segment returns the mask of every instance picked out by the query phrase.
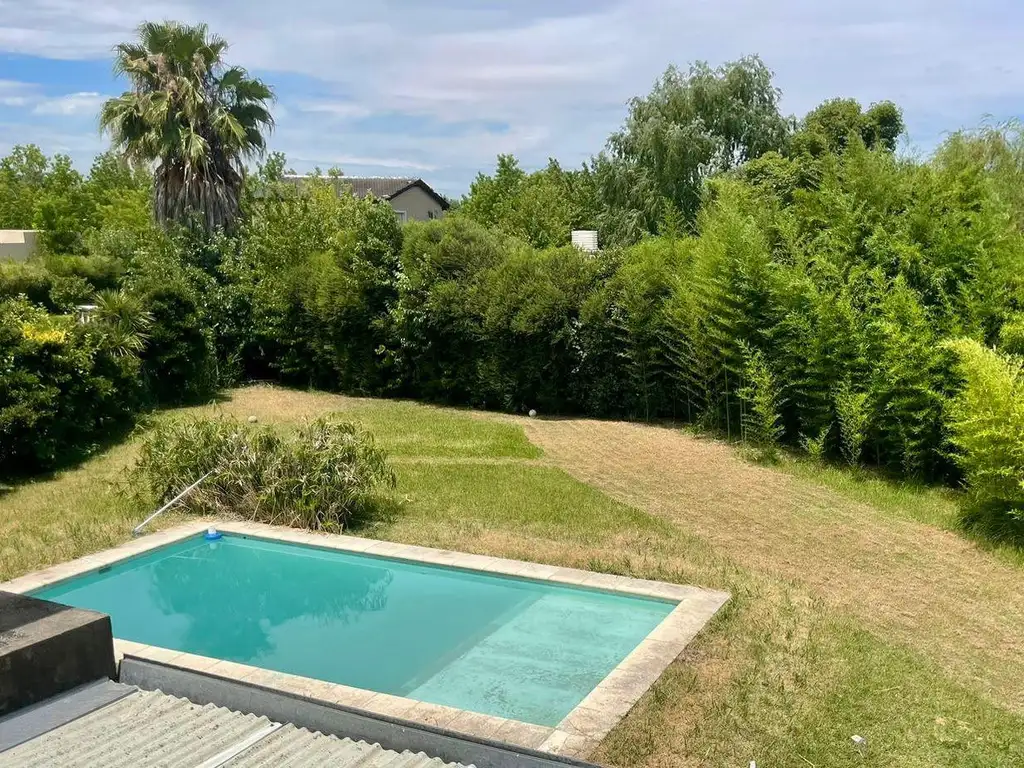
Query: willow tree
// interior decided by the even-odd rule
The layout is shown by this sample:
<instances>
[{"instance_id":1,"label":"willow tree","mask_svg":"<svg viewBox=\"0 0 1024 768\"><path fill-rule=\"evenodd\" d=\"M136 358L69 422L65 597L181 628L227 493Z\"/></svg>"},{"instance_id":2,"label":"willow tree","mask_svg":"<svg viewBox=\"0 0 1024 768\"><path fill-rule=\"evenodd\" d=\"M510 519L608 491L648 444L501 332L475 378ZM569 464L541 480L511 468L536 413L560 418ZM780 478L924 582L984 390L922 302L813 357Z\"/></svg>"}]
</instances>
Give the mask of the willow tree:
<instances>
[{"instance_id":1,"label":"willow tree","mask_svg":"<svg viewBox=\"0 0 1024 768\"><path fill-rule=\"evenodd\" d=\"M174 22L141 24L136 42L118 44L115 49L115 73L126 76L132 89L104 103L100 117L101 128L111 136L115 149L131 162L156 165L154 176L154 214L161 225L170 222L197 224L208 230L231 227L238 214L246 162L262 155L266 146L264 134L274 126L269 106L274 97L271 88L239 66L226 66L223 57L228 47L226 40L209 33L206 25L187 26Z\"/></svg>"},{"instance_id":2,"label":"willow tree","mask_svg":"<svg viewBox=\"0 0 1024 768\"><path fill-rule=\"evenodd\" d=\"M713 69L705 62L697 62L685 72L670 66L648 96L632 99L624 126L610 136L606 148L591 164L602 209L597 217L605 239L632 241L656 230L669 204L681 213L688 224L694 221L700 208L706 178L737 167L772 150L784 148L792 123L779 112L780 91L773 85L773 73L755 55Z\"/></svg>"}]
</instances>

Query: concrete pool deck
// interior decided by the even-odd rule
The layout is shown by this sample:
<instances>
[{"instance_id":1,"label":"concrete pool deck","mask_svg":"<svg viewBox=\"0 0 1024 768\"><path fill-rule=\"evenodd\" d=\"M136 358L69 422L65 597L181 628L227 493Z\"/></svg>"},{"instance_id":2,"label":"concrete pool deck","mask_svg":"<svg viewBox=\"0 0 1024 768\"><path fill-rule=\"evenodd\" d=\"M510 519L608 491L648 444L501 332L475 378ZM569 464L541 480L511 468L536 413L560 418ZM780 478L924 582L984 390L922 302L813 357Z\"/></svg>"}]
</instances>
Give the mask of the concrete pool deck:
<instances>
[{"instance_id":1,"label":"concrete pool deck","mask_svg":"<svg viewBox=\"0 0 1024 768\"><path fill-rule=\"evenodd\" d=\"M0 585L0 590L25 593L83 575L146 552L197 535L213 525L225 533L381 557L659 599L678 603L665 619L556 726L546 727L376 692L115 638L115 653L118 659L127 655L378 714L475 736L574 757L586 755L613 729L730 597L719 591L507 559L402 544L345 535L318 533L248 522L207 520L192 522L132 540L120 546L20 577Z\"/></svg>"}]
</instances>

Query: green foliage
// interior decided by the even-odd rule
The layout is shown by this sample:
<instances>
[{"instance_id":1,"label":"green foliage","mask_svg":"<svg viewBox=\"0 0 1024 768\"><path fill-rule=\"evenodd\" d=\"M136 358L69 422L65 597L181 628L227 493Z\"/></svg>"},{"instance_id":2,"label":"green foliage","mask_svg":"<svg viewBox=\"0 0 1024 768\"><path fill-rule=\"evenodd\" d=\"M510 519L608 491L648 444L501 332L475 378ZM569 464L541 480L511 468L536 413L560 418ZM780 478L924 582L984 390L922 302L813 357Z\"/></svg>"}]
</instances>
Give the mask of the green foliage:
<instances>
[{"instance_id":1,"label":"green foliage","mask_svg":"<svg viewBox=\"0 0 1024 768\"><path fill-rule=\"evenodd\" d=\"M139 355L144 351L149 337L147 332L154 322L153 314L144 309L143 304L138 298L120 290L107 290L96 295L96 308L92 320L101 326L112 352L118 356Z\"/></svg>"},{"instance_id":2,"label":"green foliage","mask_svg":"<svg viewBox=\"0 0 1024 768\"><path fill-rule=\"evenodd\" d=\"M261 377L273 371L290 380L366 393L384 390L393 377L383 351L391 341L389 312L397 301L402 230L389 206L357 199L345 191L339 195L330 183L313 179L300 191L274 181L272 173L256 181L264 187L247 201L247 218L240 230L238 251L228 249L218 270L225 287L220 296L224 319L218 334L224 358L246 374Z\"/></svg>"},{"instance_id":3,"label":"green foliage","mask_svg":"<svg viewBox=\"0 0 1024 768\"><path fill-rule=\"evenodd\" d=\"M834 395L835 410L839 427L840 446L842 454L847 463L854 467L859 463L866 438L870 415L867 409L868 392L854 392L846 382L836 388Z\"/></svg>"},{"instance_id":4,"label":"green foliage","mask_svg":"<svg viewBox=\"0 0 1024 768\"><path fill-rule=\"evenodd\" d=\"M746 405L742 417L743 439L755 446L764 461L777 461L779 442L785 431L781 421L781 408L783 401L781 390L762 352L743 344L744 362L744 384L737 392Z\"/></svg>"},{"instance_id":5,"label":"green foliage","mask_svg":"<svg viewBox=\"0 0 1024 768\"><path fill-rule=\"evenodd\" d=\"M573 376L579 364L577 335L581 305L593 289L596 273L595 262L572 246L537 252L523 248L514 249L499 263L481 272L470 310L480 335L482 349L475 354L478 361L476 393L508 410L523 412L534 408L546 413L572 409Z\"/></svg>"},{"instance_id":6,"label":"green foliage","mask_svg":"<svg viewBox=\"0 0 1024 768\"><path fill-rule=\"evenodd\" d=\"M895 151L897 139L906 131L900 108L888 101L874 104L865 113L856 99L833 99L824 102L809 113L803 121L803 130L821 138L823 148L833 152L843 152L853 137L860 139L867 148L883 148L890 152Z\"/></svg>"},{"instance_id":7,"label":"green foliage","mask_svg":"<svg viewBox=\"0 0 1024 768\"><path fill-rule=\"evenodd\" d=\"M59 313L71 313L80 305L87 304L93 293L93 289L87 280L78 276L66 276L54 275L48 293L49 300Z\"/></svg>"},{"instance_id":8,"label":"green foliage","mask_svg":"<svg viewBox=\"0 0 1024 768\"><path fill-rule=\"evenodd\" d=\"M398 299L390 314L395 339L386 351L403 383L403 390L435 401L486 404L488 393L479 391L478 360L482 340L480 313L474 310L473 302L485 271L499 264L505 256L506 242L480 225L464 217L449 217L438 221L410 224L406 229L398 278Z\"/></svg>"},{"instance_id":9,"label":"green foliage","mask_svg":"<svg viewBox=\"0 0 1024 768\"><path fill-rule=\"evenodd\" d=\"M700 206L706 177L729 170L746 161L785 146L789 126L778 110L779 91L772 85L772 74L757 57L749 57L714 69L702 62L693 65L687 73L670 66L647 97L633 99L625 125L609 138L607 151L595 158L592 168L600 202L599 222L605 241L633 242L646 233L655 232L666 200L675 205L689 222L695 219Z\"/></svg>"},{"instance_id":10,"label":"green foliage","mask_svg":"<svg viewBox=\"0 0 1024 768\"><path fill-rule=\"evenodd\" d=\"M36 211L37 200L42 193L46 183L49 161L36 145L18 145L13 148L11 154L0 160L0 229L31 229Z\"/></svg>"},{"instance_id":11,"label":"green foliage","mask_svg":"<svg viewBox=\"0 0 1024 768\"><path fill-rule=\"evenodd\" d=\"M553 158L544 169L528 174L521 170L515 158L509 155L499 155L494 177L479 174L458 209L459 214L523 240L537 248L558 247L569 243L571 231L575 229L592 229L594 225L594 193L592 180L587 170L564 171Z\"/></svg>"},{"instance_id":12,"label":"green foliage","mask_svg":"<svg viewBox=\"0 0 1024 768\"><path fill-rule=\"evenodd\" d=\"M10 356L1 403L25 456L34 418L52 419L42 435L58 434L78 407L70 370L129 412L141 403L207 399L221 382L270 378L359 394L402 396L510 410L679 419L752 441L770 456L783 444L803 446L810 454L932 479L992 483L968 463L958 406L962 383L948 339L997 346L1010 367L1024 351L1024 134L1016 123L954 134L927 160L900 157L893 152L904 127L898 107L886 101L864 110L850 98L825 101L798 124L781 116L771 74L758 59L667 72L649 95L632 101L629 116L602 154L581 169L566 171L554 161L530 174L505 154L445 219L401 226L388 205L354 198L336 177L286 184L284 156L272 155L243 181L240 161L262 150L269 90L240 70L222 66L223 43L199 27L144 25L142 44L119 46L118 63L131 76L133 91L108 105L104 118L119 150L99 157L85 179L62 157L46 158L36 147L18 147L0 162L0 218L7 227L45 226L44 253L27 264L0 264L0 299L32 322L6 319ZM607 249L590 255L566 246L572 228L598 226ZM223 84L224 103L201 103L183 86ZM94 322L78 324L63 315L85 301L101 304ZM82 432L66 427L68 446L97 433L99 421L84 419ZM154 199L161 219L179 218L185 226L158 227L150 212ZM214 148L201 144L222 129L235 135ZM55 456L52 443L41 443L42 464ZM162 163L154 179L146 169L153 158ZM166 115L155 106L173 90Z\"/></svg>"},{"instance_id":13,"label":"green foliage","mask_svg":"<svg viewBox=\"0 0 1024 768\"><path fill-rule=\"evenodd\" d=\"M140 403L139 359L131 354L121 354L103 324L79 324L69 317L52 315L22 299L0 302L0 474L5 476L48 469L74 456L113 427L127 420Z\"/></svg>"},{"instance_id":14,"label":"green foliage","mask_svg":"<svg viewBox=\"0 0 1024 768\"><path fill-rule=\"evenodd\" d=\"M166 404L195 402L210 397L218 386L218 373L214 331L210 324L211 314L207 306L215 289L210 278L198 270L183 265L170 258L141 264L123 283L131 296L130 305L123 305L118 314L131 317L128 321L119 320L115 326L127 345L144 336L145 344L140 353L147 392L154 401ZM102 296L100 308L103 313ZM140 325L139 318L145 318Z\"/></svg>"},{"instance_id":15,"label":"green foliage","mask_svg":"<svg viewBox=\"0 0 1024 768\"><path fill-rule=\"evenodd\" d=\"M810 458L815 462L819 464L825 460L827 448L828 428L821 431L818 435L813 437L804 435L800 438L799 445Z\"/></svg>"},{"instance_id":16,"label":"green foliage","mask_svg":"<svg viewBox=\"0 0 1024 768\"><path fill-rule=\"evenodd\" d=\"M946 343L956 356L956 369L964 382L959 392L947 405L952 443L956 450L955 459L963 470L972 503L972 511L997 528L1023 530L1024 518L1024 364L1020 358L1004 356L972 340L961 339Z\"/></svg>"},{"instance_id":17,"label":"green foliage","mask_svg":"<svg viewBox=\"0 0 1024 768\"><path fill-rule=\"evenodd\" d=\"M1007 354L1020 356L1024 356L1024 312L1017 312L1009 318L1000 330L999 339L999 344L1000 350Z\"/></svg>"},{"instance_id":18,"label":"green foliage","mask_svg":"<svg viewBox=\"0 0 1024 768\"><path fill-rule=\"evenodd\" d=\"M175 22L145 23L138 27L138 42L122 43L115 47L115 72L128 78L132 89L104 103L100 115L101 128L111 136L115 148L131 163L146 164L156 161L154 211L160 223L198 224L207 231L232 227L238 215L246 162L262 154L265 148L264 132L274 125L268 106L273 97L272 89L240 67L228 67L222 58L228 42L210 33L205 25L188 26Z\"/></svg>"},{"instance_id":19,"label":"green foliage","mask_svg":"<svg viewBox=\"0 0 1024 768\"><path fill-rule=\"evenodd\" d=\"M166 501L208 473L213 474L178 504L180 509L197 515L232 515L271 524L281 524L337 532L370 518L394 502L395 476L383 452L375 446L371 437L350 423L325 417L302 424L294 433L284 433L267 426L247 424L227 418L213 420L192 418L163 422L145 433L132 476L139 486Z\"/></svg>"}]
</instances>

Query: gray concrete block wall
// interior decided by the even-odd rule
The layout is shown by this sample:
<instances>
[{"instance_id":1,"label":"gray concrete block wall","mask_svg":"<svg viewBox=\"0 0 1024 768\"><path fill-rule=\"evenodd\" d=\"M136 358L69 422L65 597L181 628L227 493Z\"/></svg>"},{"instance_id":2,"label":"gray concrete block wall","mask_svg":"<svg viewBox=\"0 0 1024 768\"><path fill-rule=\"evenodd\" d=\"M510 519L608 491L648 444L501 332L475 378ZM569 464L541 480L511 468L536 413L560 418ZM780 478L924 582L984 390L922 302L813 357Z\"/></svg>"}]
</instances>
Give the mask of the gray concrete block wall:
<instances>
[{"instance_id":1,"label":"gray concrete block wall","mask_svg":"<svg viewBox=\"0 0 1024 768\"><path fill-rule=\"evenodd\" d=\"M97 679L116 678L111 621L108 616L18 594L0 592L0 716L46 699Z\"/></svg>"}]
</instances>

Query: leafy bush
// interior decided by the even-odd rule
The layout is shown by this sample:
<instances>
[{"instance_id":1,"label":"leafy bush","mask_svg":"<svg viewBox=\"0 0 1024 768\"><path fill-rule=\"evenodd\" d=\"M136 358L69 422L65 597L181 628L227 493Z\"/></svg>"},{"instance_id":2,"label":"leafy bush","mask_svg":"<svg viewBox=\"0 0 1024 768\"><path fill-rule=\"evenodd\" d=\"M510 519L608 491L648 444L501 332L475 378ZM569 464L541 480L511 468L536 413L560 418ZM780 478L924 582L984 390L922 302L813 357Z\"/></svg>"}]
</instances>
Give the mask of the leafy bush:
<instances>
[{"instance_id":1,"label":"leafy bush","mask_svg":"<svg viewBox=\"0 0 1024 768\"><path fill-rule=\"evenodd\" d=\"M868 394L863 392L854 392L846 382L836 388L834 396L835 407L839 428L841 452L847 463L852 466L858 465L861 455L869 422L869 414L866 407Z\"/></svg>"},{"instance_id":2,"label":"leafy bush","mask_svg":"<svg viewBox=\"0 0 1024 768\"><path fill-rule=\"evenodd\" d=\"M448 217L437 221L412 223L406 228L398 277L398 298L390 312L390 322L395 338L386 351L402 381L401 392L436 401L486 405L487 393L480 391L479 354L482 350L481 309L476 303L484 271L503 262L510 244L475 222L459 217Z\"/></svg>"},{"instance_id":3,"label":"leafy bush","mask_svg":"<svg viewBox=\"0 0 1024 768\"><path fill-rule=\"evenodd\" d=\"M784 432L780 412L782 401L778 384L761 351L752 349L744 345L744 385L738 393L747 406L742 416L743 438L755 447L764 461L775 461L778 457L779 441Z\"/></svg>"},{"instance_id":4,"label":"leafy bush","mask_svg":"<svg viewBox=\"0 0 1024 768\"><path fill-rule=\"evenodd\" d=\"M338 532L375 515L392 503L395 478L383 451L375 447L371 437L350 423L326 417L305 423L294 432L282 433L269 426L242 423L231 418L211 419L191 418L162 422L144 434L132 479L162 500L170 499L207 473L213 474L180 503L183 510L200 515L230 514L262 522Z\"/></svg>"},{"instance_id":5,"label":"leafy bush","mask_svg":"<svg viewBox=\"0 0 1024 768\"><path fill-rule=\"evenodd\" d=\"M1014 527L1024 532L1024 362L1019 358L1007 357L972 340L960 339L947 344L957 355L956 370L963 379L963 387L947 406L952 442L956 449L955 458L963 470L968 486L972 512L999 527Z\"/></svg>"},{"instance_id":6,"label":"leafy bush","mask_svg":"<svg viewBox=\"0 0 1024 768\"><path fill-rule=\"evenodd\" d=\"M37 262L19 263L8 262L0 264L0 301L23 296L36 305L45 306L55 309L50 303L50 292L55 278L54 274Z\"/></svg>"},{"instance_id":7,"label":"leafy bush","mask_svg":"<svg viewBox=\"0 0 1024 768\"><path fill-rule=\"evenodd\" d=\"M54 316L24 300L0 302L0 475L10 475L49 469L76 455L114 427L127 421L139 407L142 394L139 377L139 359L133 354L122 354L115 346L104 322L78 324L68 316Z\"/></svg>"},{"instance_id":8,"label":"leafy bush","mask_svg":"<svg viewBox=\"0 0 1024 768\"><path fill-rule=\"evenodd\" d=\"M215 301L215 287L212 280L201 271L188 268L170 258L165 257L158 260L154 259L129 276L124 283L126 291L136 298L150 319L145 347L141 350L142 370L149 396L158 403L167 404L197 402L212 395L218 385L217 360L211 316L207 303Z\"/></svg>"},{"instance_id":9,"label":"leafy bush","mask_svg":"<svg viewBox=\"0 0 1024 768\"><path fill-rule=\"evenodd\" d=\"M1008 354L1013 354L1019 356L1024 356L1024 312L1016 313L1002 326L999 337L999 346L1002 351Z\"/></svg>"}]
</instances>

